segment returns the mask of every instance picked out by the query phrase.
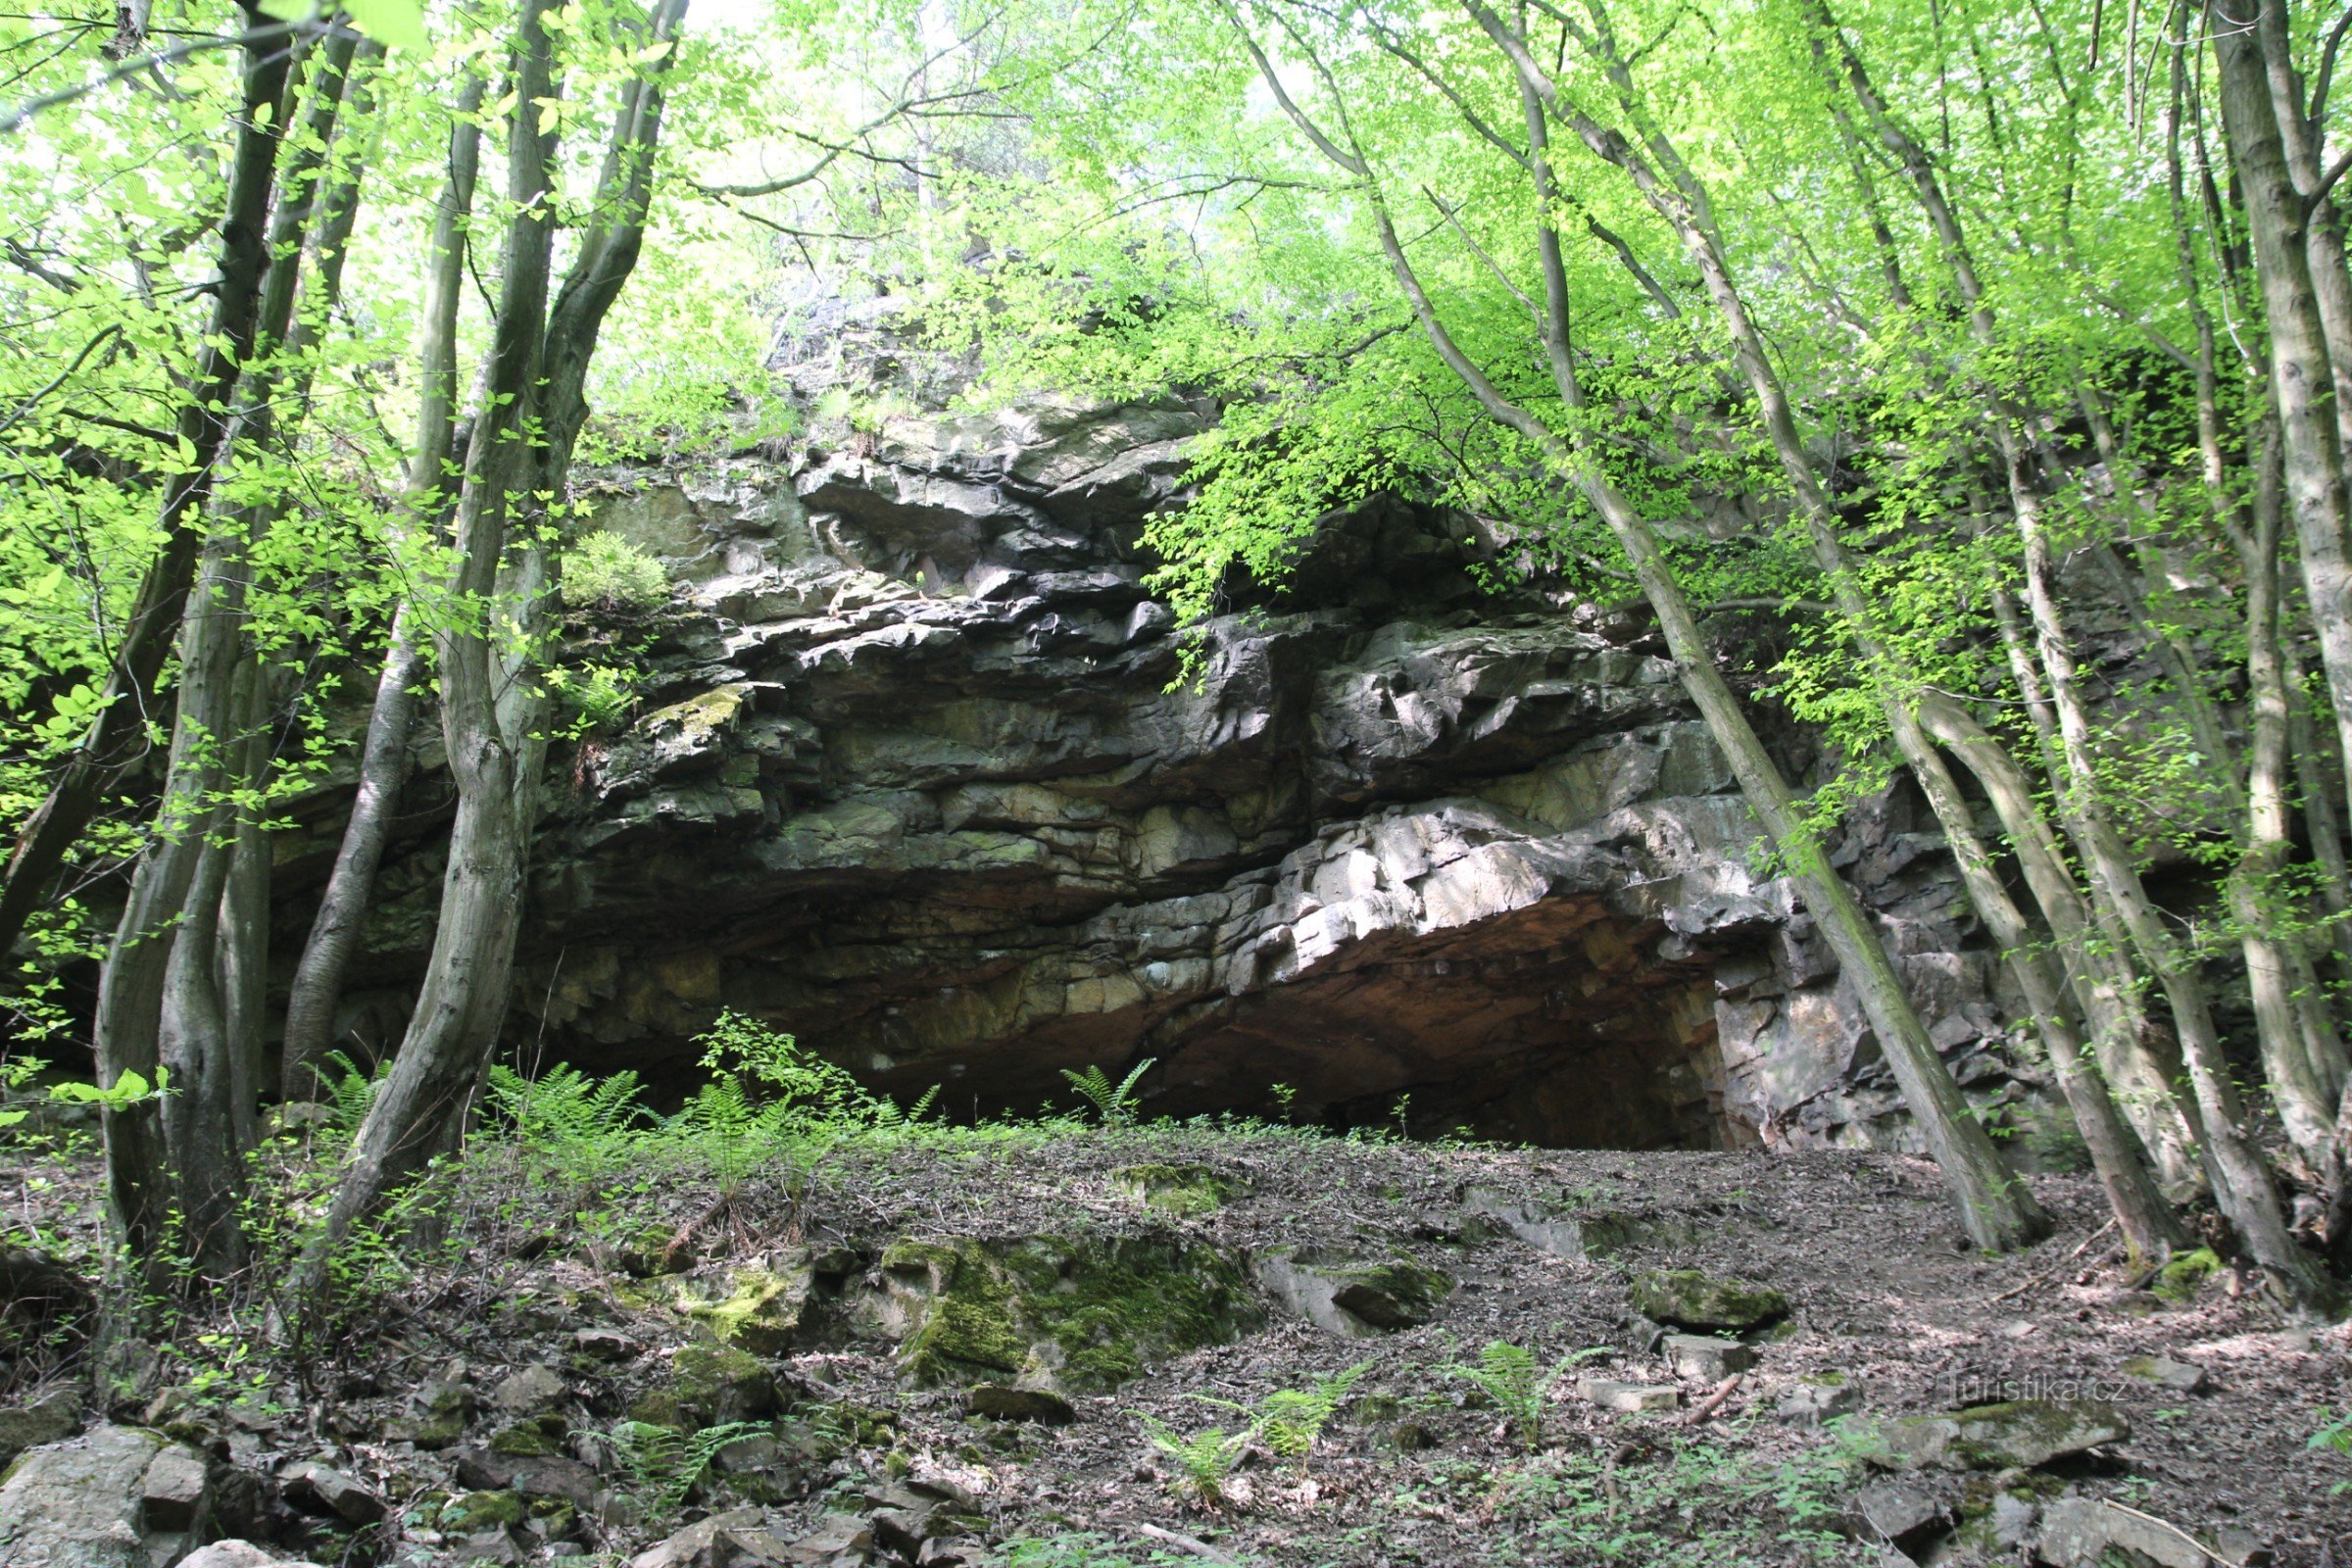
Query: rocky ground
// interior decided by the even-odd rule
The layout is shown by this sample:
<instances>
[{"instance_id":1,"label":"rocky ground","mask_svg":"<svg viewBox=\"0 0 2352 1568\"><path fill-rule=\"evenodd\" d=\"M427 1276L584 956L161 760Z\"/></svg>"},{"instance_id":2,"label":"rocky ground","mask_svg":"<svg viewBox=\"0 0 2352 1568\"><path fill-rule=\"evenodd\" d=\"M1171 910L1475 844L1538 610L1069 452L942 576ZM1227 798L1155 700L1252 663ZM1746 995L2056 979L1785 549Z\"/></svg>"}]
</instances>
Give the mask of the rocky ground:
<instances>
[{"instance_id":1,"label":"rocky ground","mask_svg":"<svg viewBox=\"0 0 2352 1568\"><path fill-rule=\"evenodd\" d=\"M0 1159L15 1312L0 1407L0 1563L240 1568L270 1560L427 1566L589 1559L662 1568L788 1564L1691 1564L1766 1563L2333 1564L2352 1559L2351 1457L2309 1443L2352 1398L2352 1337L2293 1326L2229 1268L2129 1277L2086 1178L2037 1178L2060 1233L2030 1252L1991 1258L1967 1250L1930 1166L1897 1155L1513 1152L1191 1124L1083 1130L1052 1124L871 1135L796 1163L690 1168L648 1148L600 1166L484 1145L470 1156L440 1245L407 1238L332 1343L304 1359L266 1347L266 1293L91 1370L72 1341L86 1298L34 1255L87 1257L95 1197L87 1157L17 1152Z\"/></svg>"}]
</instances>

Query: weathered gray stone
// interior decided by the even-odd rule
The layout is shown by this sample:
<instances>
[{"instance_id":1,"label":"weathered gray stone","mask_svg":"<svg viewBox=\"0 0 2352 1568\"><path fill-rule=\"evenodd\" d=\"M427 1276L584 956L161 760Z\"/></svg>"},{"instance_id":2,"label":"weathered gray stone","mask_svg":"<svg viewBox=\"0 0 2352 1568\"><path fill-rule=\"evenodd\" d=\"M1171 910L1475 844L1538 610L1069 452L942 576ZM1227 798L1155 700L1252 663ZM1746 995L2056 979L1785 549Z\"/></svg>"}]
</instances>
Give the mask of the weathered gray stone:
<instances>
[{"instance_id":1,"label":"weathered gray stone","mask_svg":"<svg viewBox=\"0 0 2352 1568\"><path fill-rule=\"evenodd\" d=\"M2138 1356L2125 1361L2122 1368L2126 1375L2180 1394L2200 1394L2209 1390L2212 1381L2204 1368L2163 1356Z\"/></svg>"},{"instance_id":2,"label":"weathered gray stone","mask_svg":"<svg viewBox=\"0 0 2352 1568\"><path fill-rule=\"evenodd\" d=\"M198 1548L179 1561L178 1568L318 1568L315 1563L279 1558L263 1547L246 1541L232 1539L217 1542Z\"/></svg>"},{"instance_id":3,"label":"weathered gray stone","mask_svg":"<svg viewBox=\"0 0 2352 1568\"><path fill-rule=\"evenodd\" d=\"M781 457L615 475L595 520L659 554L682 589L630 723L551 760L574 781L551 794L516 976L517 1024L558 1054L690 1071L694 1038L726 1006L795 1032L891 1090L975 1089L988 1108L1034 1108L1069 1062L1162 1057L1153 1110L1217 1110L1281 1080L1307 1116L1365 1124L1409 1088L1416 1126L1567 1146L1905 1143L1864 1018L1786 881L1757 873L1755 824L1642 616L1562 603L1552 582L1487 596L1477 578L1511 544L1485 523L1382 496L1317 520L1280 603L1247 582L1199 632L1199 680L1181 682L1174 617L1146 593L1137 520L1175 501L1197 408L1075 408L892 421L883 436L827 428ZM1839 862L1905 935L1896 959L1955 1055L2002 1039L2001 978L1914 803L1896 795L1857 809ZM430 947L438 844L422 834L387 871L367 963L384 989L357 1034L384 1047ZM1594 1220L1532 1244L1597 1255ZM329 825L336 802L321 796L296 814Z\"/></svg>"},{"instance_id":4,"label":"weathered gray stone","mask_svg":"<svg viewBox=\"0 0 2352 1568\"><path fill-rule=\"evenodd\" d=\"M966 1409L972 1415L999 1420L1031 1420L1056 1425L1065 1425L1077 1420L1077 1411L1070 1401L1050 1390L984 1383L972 1387L966 1394Z\"/></svg>"},{"instance_id":5,"label":"weathered gray stone","mask_svg":"<svg viewBox=\"0 0 2352 1568\"><path fill-rule=\"evenodd\" d=\"M1833 1371L1803 1377L1782 1393L1776 1406L1777 1419L1793 1425L1817 1426L1837 1417L1847 1415L1861 1407L1861 1389L1858 1380L1846 1373Z\"/></svg>"},{"instance_id":6,"label":"weathered gray stone","mask_svg":"<svg viewBox=\"0 0 2352 1568\"><path fill-rule=\"evenodd\" d=\"M1675 1409L1680 1405L1682 1395L1678 1388L1668 1385L1649 1385L1592 1377L1579 1379L1577 1387L1578 1396L1602 1408L1622 1413L1651 1413Z\"/></svg>"},{"instance_id":7,"label":"weathered gray stone","mask_svg":"<svg viewBox=\"0 0 2352 1568\"><path fill-rule=\"evenodd\" d=\"M1898 1546L1917 1543L1942 1521L1943 1508L1935 1498L1914 1486L1885 1480L1863 1488L1854 1497L1850 1508L1856 1523L1868 1538Z\"/></svg>"},{"instance_id":8,"label":"weathered gray stone","mask_svg":"<svg viewBox=\"0 0 2352 1568\"><path fill-rule=\"evenodd\" d=\"M61 1391L29 1403L0 1409L0 1469L5 1469L8 1462L26 1449L62 1441L73 1435L79 1422L80 1400L76 1396Z\"/></svg>"},{"instance_id":9,"label":"weathered gray stone","mask_svg":"<svg viewBox=\"0 0 2352 1568\"><path fill-rule=\"evenodd\" d=\"M1737 1341L1708 1336L1669 1335L1662 1340L1661 1349L1669 1365L1677 1376L1709 1382L1719 1382L1730 1375L1753 1369L1757 1359L1755 1349Z\"/></svg>"},{"instance_id":10,"label":"weathered gray stone","mask_svg":"<svg viewBox=\"0 0 2352 1568\"><path fill-rule=\"evenodd\" d=\"M1259 1281L1288 1310L1328 1331L1350 1338L1368 1338L1432 1321L1454 1287L1450 1276L1403 1257L1371 1260L1332 1258L1283 1248L1261 1255L1254 1264Z\"/></svg>"},{"instance_id":11,"label":"weathered gray stone","mask_svg":"<svg viewBox=\"0 0 2352 1568\"><path fill-rule=\"evenodd\" d=\"M2110 1568L2119 1561L2134 1565L2153 1564L2158 1568L2202 1568L2218 1563L2223 1568L2250 1568L2270 1560L2270 1552L2254 1538L2241 1531L2196 1534L2143 1509L2115 1506L2096 1498L2069 1497L2056 1500L2043 1509L2041 1530L2035 1546L2036 1561L2058 1568Z\"/></svg>"},{"instance_id":12,"label":"weathered gray stone","mask_svg":"<svg viewBox=\"0 0 2352 1568\"><path fill-rule=\"evenodd\" d=\"M1743 1331L1765 1325L1785 1315L1789 1308L1786 1297L1771 1288L1742 1281L1713 1277L1695 1269L1681 1269L1639 1273L1630 1283L1629 1291L1635 1310L1655 1321L1694 1329Z\"/></svg>"},{"instance_id":13,"label":"weathered gray stone","mask_svg":"<svg viewBox=\"0 0 2352 1568\"><path fill-rule=\"evenodd\" d=\"M187 1532L197 1529L206 1515L210 1490L207 1462L202 1455L183 1446L172 1445L160 1449L146 1471L141 1484L141 1527L150 1532Z\"/></svg>"},{"instance_id":14,"label":"weathered gray stone","mask_svg":"<svg viewBox=\"0 0 2352 1568\"><path fill-rule=\"evenodd\" d=\"M383 1500L353 1476L323 1459L302 1460L282 1472L279 1477L284 1496L298 1507L333 1515L352 1525L369 1524L383 1517L387 1509Z\"/></svg>"},{"instance_id":15,"label":"weathered gray stone","mask_svg":"<svg viewBox=\"0 0 2352 1568\"><path fill-rule=\"evenodd\" d=\"M0 1485L0 1561L12 1568L149 1568L139 1529L143 1479L166 1441L161 1435L137 1429L103 1424L76 1439L35 1447L21 1455Z\"/></svg>"},{"instance_id":16,"label":"weathered gray stone","mask_svg":"<svg viewBox=\"0 0 2352 1568\"><path fill-rule=\"evenodd\" d=\"M518 1370L497 1384L490 1396L490 1402L500 1409L515 1414L533 1414L552 1407L565 1397L568 1391L561 1374L546 1365L531 1365Z\"/></svg>"},{"instance_id":17,"label":"weathered gray stone","mask_svg":"<svg viewBox=\"0 0 2352 1568\"><path fill-rule=\"evenodd\" d=\"M1909 1470L1928 1466L1989 1470L2037 1467L2056 1459L2129 1439L2132 1428L2119 1410L2098 1401L2027 1399L1965 1409L1944 1414L1885 1421L1876 1428L1871 1458L1886 1467Z\"/></svg>"}]
</instances>

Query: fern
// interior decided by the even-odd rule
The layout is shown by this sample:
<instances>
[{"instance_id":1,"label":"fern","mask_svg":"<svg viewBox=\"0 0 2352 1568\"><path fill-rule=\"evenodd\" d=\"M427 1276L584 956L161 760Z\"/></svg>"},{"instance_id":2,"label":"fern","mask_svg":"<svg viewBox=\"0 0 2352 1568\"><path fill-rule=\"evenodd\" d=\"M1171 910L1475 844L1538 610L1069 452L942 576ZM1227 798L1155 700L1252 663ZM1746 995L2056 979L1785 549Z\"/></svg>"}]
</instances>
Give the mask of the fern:
<instances>
[{"instance_id":1,"label":"fern","mask_svg":"<svg viewBox=\"0 0 2352 1568\"><path fill-rule=\"evenodd\" d=\"M1226 1502L1225 1485L1242 1460L1254 1434L1253 1428L1230 1434L1213 1427L1189 1438L1181 1436L1165 1423L1141 1411L1135 1412L1144 1425L1154 1448L1171 1459L1179 1472L1173 1484L1178 1492L1213 1508Z\"/></svg>"},{"instance_id":2,"label":"fern","mask_svg":"<svg viewBox=\"0 0 2352 1568\"><path fill-rule=\"evenodd\" d=\"M389 1076L391 1065L389 1060L377 1062L371 1070L363 1070L346 1053L334 1052L325 1058L333 1070L331 1075L321 1074L329 1096L326 1102L332 1128L347 1135L355 1134L372 1106L382 1085Z\"/></svg>"},{"instance_id":3,"label":"fern","mask_svg":"<svg viewBox=\"0 0 2352 1568\"><path fill-rule=\"evenodd\" d=\"M1599 1346L1564 1355L1548 1369L1544 1369L1530 1350L1504 1341L1492 1341L1484 1347L1476 1363L1448 1363L1440 1369L1447 1376L1472 1383L1518 1428L1531 1452L1542 1446L1542 1416L1551 1388L1572 1364L1606 1351Z\"/></svg>"},{"instance_id":4,"label":"fern","mask_svg":"<svg viewBox=\"0 0 2352 1568\"><path fill-rule=\"evenodd\" d=\"M570 1157L613 1155L628 1142L644 1112L638 1102L640 1081L635 1071L625 1070L600 1079L569 1065L558 1065L534 1080L502 1065L491 1067L487 1086L492 1106L508 1121L524 1147Z\"/></svg>"},{"instance_id":5,"label":"fern","mask_svg":"<svg viewBox=\"0 0 2352 1568\"><path fill-rule=\"evenodd\" d=\"M1348 1398L1354 1385L1374 1364L1362 1361L1334 1376L1318 1379L1310 1388L1276 1391L1252 1405L1197 1394L1194 1398L1250 1417L1252 1434L1263 1439L1276 1457L1305 1461L1326 1426Z\"/></svg>"},{"instance_id":6,"label":"fern","mask_svg":"<svg viewBox=\"0 0 2352 1568\"><path fill-rule=\"evenodd\" d=\"M1104 1125L1123 1125L1132 1121L1137 1104L1135 1090L1140 1080L1156 1062L1156 1058L1145 1058L1114 1087L1099 1064L1091 1064L1082 1072L1061 1068L1062 1075L1097 1110Z\"/></svg>"},{"instance_id":7,"label":"fern","mask_svg":"<svg viewBox=\"0 0 2352 1568\"><path fill-rule=\"evenodd\" d=\"M664 1519L679 1512L718 1452L746 1437L769 1430L762 1422L733 1422L706 1428L689 1435L670 1428L632 1420L619 1423L611 1433L612 1444L630 1475L637 1494L651 1517Z\"/></svg>"}]
</instances>

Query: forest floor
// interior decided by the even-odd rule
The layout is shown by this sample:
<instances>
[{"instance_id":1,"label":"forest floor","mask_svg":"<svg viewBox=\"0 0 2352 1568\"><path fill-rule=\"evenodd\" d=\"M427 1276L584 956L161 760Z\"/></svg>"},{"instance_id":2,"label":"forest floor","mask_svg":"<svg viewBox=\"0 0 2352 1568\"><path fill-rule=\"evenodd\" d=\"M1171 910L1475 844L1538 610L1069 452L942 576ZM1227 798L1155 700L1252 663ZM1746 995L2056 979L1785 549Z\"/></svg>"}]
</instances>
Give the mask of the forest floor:
<instances>
[{"instance_id":1,"label":"forest floor","mask_svg":"<svg viewBox=\"0 0 2352 1568\"><path fill-rule=\"evenodd\" d=\"M1099 1568L1164 1562L1354 1565L2097 1562L2352 1564L2352 1456L2311 1442L2352 1399L2352 1336L2296 1326L2227 1267L2163 1298L2127 1274L2088 1178L2035 1178L2058 1234L2012 1256L1970 1251L1930 1164L1893 1155L1516 1152L1166 1124L1056 1128L855 1140L791 1168L559 1170L511 1148L469 1159L439 1244L389 1246L335 1339L307 1360L261 1348L262 1295L113 1360L94 1388L76 1362L19 1347L0 1440L26 1409L69 1410L85 1446L105 1421L157 1430L205 1456L212 1494L184 1539L136 1522L159 1568L205 1535L241 1535L279 1558L409 1565L632 1558L644 1568L911 1562ZM11 1237L70 1254L94 1244L95 1169L86 1155L0 1153ZM1720 1327L1679 1371L1657 1350L1660 1270L1706 1275L1667 1282L1690 1322L1730 1300L1753 1366ZM2022 1398L1989 1428L1969 1409Z\"/></svg>"}]
</instances>

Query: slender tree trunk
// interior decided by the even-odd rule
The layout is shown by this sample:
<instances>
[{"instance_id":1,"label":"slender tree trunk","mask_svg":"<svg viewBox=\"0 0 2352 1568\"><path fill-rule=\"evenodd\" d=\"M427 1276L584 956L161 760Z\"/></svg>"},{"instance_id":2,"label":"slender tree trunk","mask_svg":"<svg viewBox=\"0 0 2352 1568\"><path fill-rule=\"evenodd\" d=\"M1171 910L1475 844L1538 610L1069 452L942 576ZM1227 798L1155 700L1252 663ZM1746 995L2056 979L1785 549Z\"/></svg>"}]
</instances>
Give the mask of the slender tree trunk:
<instances>
[{"instance_id":1,"label":"slender tree trunk","mask_svg":"<svg viewBox=\"0 0 2352 1568\"><path fill-rule=\"evenodd\" d=\"M2288 169L2256 24L2215 0L2206 6L2226 133L2256 259L2267 319L2272 392L2283 442L2287 505L2295 526L2309 611L2316 629L2348 783L2352 787L2352 551L2347 548L2342 437L2338 425L2335 378L2307 248L2308 214Z\"/></svg>"},{"instance_id":2,"label":"slender tree trunk","mask_svg":"<svg viewBox=\"0 0 2352 1568\"><path fill-rule=\"evenodd\" d=\"M232 1100L236 1085L226 1007L214 962L220 911L235 849L231 807L216 808L206 825L188 900L189 912L172 943L165 980L161 1056L172 1072L172 1092L165 1102L165 1138L178 1190L183 1229L178 1245L201 1272L218 1278L242 1264L247 1253L237 1212L242 1187L241 1152L233 1135Z\"/></svg>"},{"instance_id":3,"label":"slender tree trunk","mask_svg":"<svg viewBox=\"0 0 2352 1568\"><path fill-rule=\"evenodd\" d=\"M318 1094L318 1064L330 1050L349 963L355 954L408 768L416 678L423 665L406 605L396 613L365 738L354 803L335 861L289 989L282 1050L281 1092L287 1101L313 1099ZM419 351L420 401L417 445L409 468L406 506L412 527L429 527L440 513L454 442L457 367L457 319L462 294L466 237L479 163L479 111L486 83L477 74L462 89L450 145L449 177L436 208Z\"/></svg>"},{"instance_id":4,"label":"slender tree trunk","mask_svg":"<svg viewBox=\"0 0 2352 1568\"><path fill-rule=\"evenodd\" d=\"M2287 743L2288 691L2278 647L2278 579L2281 481L2277 469L2278 441L2266 439L2251 535L2242 538L2251 738L2245 825L2240 858L2228 882L2232 917L2240 927L2266 1077L2290 1142L2318 1183L2332 1184L2334 1114L2346 1078L2345 1049L2321 1002L2317 978L2302 948L2277 933L2278 910L2292 899L2281 883L2290 860Z\"/></svg>"},{"instance_id":5,"label":"slender tree trunk","mask_svg":"<svg viewBox=\"0 0 2352 1568\"><path fill-rule=\"evenodd\" d=\"M2008 1171L1936 1053L1866 910L1832 868L1794 794L1764 748L1720 671L1647 519L1611 483L1592 451L1568 446L1543 422L1504 397L1454 343L1427 299L1362 160L1334 148L1289 102L1272 68L1251 45L1262 74L1288 113L1369 190L1391 269L1439 353L1494 417L1519 431L1581 488L1623 548L1654 612L1683 683L1803 893L1804 902L1852 985L1933 1156L1942 1168L1970 1237L1989 1250L2024 1246L2045 1232L2048 1224L2027 1189ZM1538 238L1545 285L1545 352L1561 396L1574 409L1584 404L1568 350L1566 282L1556 236L1549 223L1553 195L1544 129L1544 112L1563 113L1560 99L1516 33L1477 0L1470 0L1470 11L1511 63L1529 101L1530 169L1540 220ZM1592 128L1584 121L1577 132L1592 147Z\"/></svg>"},{"instance_id":6,"label":"slender tree trunk","mask_svg":"<svg viewBox=\"0 0 2352 1568\"><path fill-rule=\"evenodd\" d=\"M547 0L523 0L508 155L511 208L502 291L483 404L472 427L453 530L456 597L482 612L438 638L444 735L459 799L434 947L417 1003L392 1070L361 1128L319 1244L305 1265L302 1294L316 1297L328 1254L359 1218L444 1149L491 1052L510 1001L512 967L544 743L543 700L529 670L546 595L544 553L531 548L502 580L511 511L561 491L585 411L585 379L604 318L636 262L650 200L662 105L662 81L675 49L662 52L623 93L600 178L595 220L560 291L549 303L554 134L543 130L541 105L551 96L552 41L543 24ZM682 24L687 0L661 0L641 34L645 46L672 41Z\"/></svg>"},{"instance_id":7,"label":"slender tree trunk","mask_svg":"<svg viewBox=\"0 0 2352 1568\"><path fill-rule=\"evenodd\" d=\"M2025 990L2065 1093L2126 1237L2138 1252L2153 1253L2183 1235L2095 1074L2088 1072L2060 989L2025 920L1994 872L1965 803L1912 710L1917 680L1888 650L1862 587L1861 566L1839 535L1834 511L1798 431L1791 407L1714 231L1702 221L1703 185L1662 130L1652 129L1644 141L1669 177L1655 180L1630 152L1620 157L1660 218L1678 232L1729 333L1736 363L1754 398L1839 614L1868 662L1898 751L1923 789L1962 870L1965 884Z\"/></svg>"},{"instance_id":8,"label":"slender tree trunk","mask_svg":"<svg viewBox=\"0 0 2352 1568\"><path fill-rule=\"evenodd\" d=\"M265 232L285 117L290 56L277 25L251 0L240 8L248 32L270 29L266 40L245 46L242 93L221 229L220 259L213 314L174 430L190 461L166 486L157 525L165 541L142 582L112 657L101 709L81 742L59 765L42 803L22 827L0 885L0 953L12 948L27 920L44 906L59 866L123 773L142 757L157 682L176 634L204 542L203 517L218 463L228 443L234 390L254 347L261 292L272 263Z\"/></svg>"}]
</instances>

